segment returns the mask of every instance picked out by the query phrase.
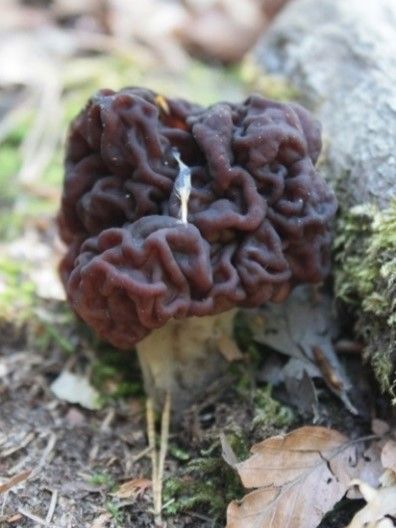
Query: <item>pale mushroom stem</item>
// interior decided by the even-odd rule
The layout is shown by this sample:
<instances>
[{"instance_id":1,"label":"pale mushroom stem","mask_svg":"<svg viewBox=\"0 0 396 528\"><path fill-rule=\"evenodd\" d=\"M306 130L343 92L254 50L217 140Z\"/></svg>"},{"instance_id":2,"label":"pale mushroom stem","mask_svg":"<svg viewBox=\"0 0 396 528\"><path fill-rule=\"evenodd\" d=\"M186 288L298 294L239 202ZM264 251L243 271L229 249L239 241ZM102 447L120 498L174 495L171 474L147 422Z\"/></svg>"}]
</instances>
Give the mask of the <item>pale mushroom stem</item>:
<instances>
[{"instance_id":1,"label":"pale mushroom stem","mask_svg":"<svg viewBox=\"0 0 396 528\"><path fill-rule=\"evenodd\" d=\"M146 393L153 401L156 408L161 409L167 393L171 395L173 416L178 416L194 402L204 395L210 384L224 374L228 364L221 350L225 343L231 339L233 334L233 322L236 310L230 310L220 314L202 317L192 317L180 320L171 320L161 328L153 331L144 339L138 343L136 347L143 375Z\"/></svg>"}]
</instances>

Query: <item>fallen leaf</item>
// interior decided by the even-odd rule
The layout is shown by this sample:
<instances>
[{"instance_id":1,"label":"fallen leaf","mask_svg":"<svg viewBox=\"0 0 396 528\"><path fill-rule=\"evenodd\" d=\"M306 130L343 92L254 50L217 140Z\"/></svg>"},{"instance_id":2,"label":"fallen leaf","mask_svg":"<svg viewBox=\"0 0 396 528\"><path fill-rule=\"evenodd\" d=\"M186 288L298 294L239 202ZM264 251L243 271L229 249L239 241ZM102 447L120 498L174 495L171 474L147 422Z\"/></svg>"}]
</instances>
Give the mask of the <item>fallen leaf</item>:
<instances>
[{"instance_id":1,"label":"fallen leaf","mask_svg":"<svg viewBox=\"0 0 396 528\"><path fill-rule=\"evenodd\" d=\"M305 369L301 372L301 376L294 375L294 372L285 375L285 383L286 389L292 401L303 416L310 416L312 415L316 417L318 414L318 399L315 387L311 377L310 377ZM288 364L288 365L297 360L291 359Z\"/></svg>"},{"instance_id":2,"label":"fallen leaf","mask_svg":"<svg viewBox=\"0 0 396 528\"><path fill-rule=\"evenodd\" d=\"M253 446L251 450L252 456L244 462L235 465L245 488L256 488L239 502L233 500L228 507L227 514L227 528L315 528L324 516L344 495L351 479L357 476L366 462L358 457L356 443L352 443L342 434L334 430L323 427L306 426L298 429L284 436L275 436Z\"/></svg>"},{"instance_id":3,"label":"fallen leaf","mask_svg":"<svg viewBox=\"0 0 396 528\"><path fill-rule=\"evenodd\" d=\"M312 377L322 377L329 387L344 403L350 412L357 414L357 410L351 402L348 393L352 391L352 385L337 357L332 342L338 332L338 326L334 316L331 297L324 294L314 296L311 289L306 286L300 286L294 290L287 300L280 304L268 303L254 312L257 316L250 318L250 324L256 341L270 347L279 352L299 360L305 364L308 374Z\"/></svg>"},{"instance_id":4,"label":"fallen leaf","mask_svg":"<svg viewBox=\"0 0 396 528\"><path fill-rule=\"evenodd\" d=\"M382 420L375 418L372 420L371 427L372 431L376 436L381 437L385 435L390 432L390 427L388 423Z\"/></svg>"},{"instance_id":5,"label":"fallen leaf","mask_svg":"<svg viewBox=\"0 0 396 528\"><path fill-rule=\"evenodd\" d=\"M128 499L135 498L142 495L146 490L152 486L152 482L150 479L142 478L137 478L126 482L121 485L118 490L112 495L120 499Z\"/></svg>"},{"instance_id":6,"label":"fallen leaf","mask_svg":"<svg viewBox=\"0 0 396 528\"><path fill-rule=\"evenodd\" d=\"M102 514L96 518L90 526L90 528L106 528L106 527L111 520L112 516L108 513L104 513Z\"/></svg>"},{"instance_id":7,"label":"fallen leaf","mask_svg":"<svg viewBox=\"0 0 396 528\"><path fill-rule=\"evenodd\" d=\"M69 403L78 404L87 409L92 410L97 410L101 408L99 394L94 387L91 386L88 379L83 376L77 375L69 371L64 370L51 385L52 392L60 399Z\"/></svg>"},{"instance_id":8,"label":"fallen leaf","mask_svg":"<svg viewBox=\"0 0 396 528\"><path fill-rule=\"evenodd\" d=\"M315 361L321 372L324 379L327 384L334 392L340 392L343 388L343 382L338 374L337 370L333 367L328 358L322 349L318 346L313 346L312 350Z\"/></svg>"},{"instance_id":9,"label":"fallen leaf","mask_svg":"<svg viewBox=\"0 0 396 528\"><path fill-rule=\"evenodd\" d=\"M22 515L20 513L16 513L7 518L6 521L8 524L12 524L18 522L22 519Z\"/></svg>"},{"instance_id":10,"label":"fallen leaf","mask_svg":"<svg viewBox=\"0 0 396 528\"><path fill-rule=\"evenodd\" d=\"M67 424L73 427L77 427L81 426L86 422L86 418L83 413L79 411L76 407L71 407L68 411L65 417L65 422L66 420Z\"/></svg>"},{"instance_id":11,"label":"fallen leaf","mask_svg":"<svg viewBox=\"0 0 396 528\"><path fill-rule=\"evenodd\" d=\"M381 458L382 446L383 444L381 440L377 441L375 439L362 453L362 457L364 461L368 462L367 464L363 464L361 469L358 475L359 479L364 481L369 484L373 486L377 485L380 479L383 472L383 466L381 462Z\"/></svg>"},{"instance_id":12,"label":"fallen leaf","mask_svg":"<svg viewBox=\"0 0 396 528\"><path fill-rule=\"evenodd\" d=\"M357 512L350 523L347 528L385 528L394 526L390 518L396 516L396 485L378 488L374 488L368 484L360 480L353 480L350 486L357 486L361 494L368 504L365 507Z\"/></svg>"},{"instance_id":13,"label":"fallen leaf","mask_svg":"<svg viewBox=\"0 0 396 528\"><path fill-rule=\"evenodd\" d=\"M222 449L222 456L226 463L232 467L235 468L238 464L237 458L234 451L231 446L226 437L224 433L220 433L220 438Z\"/></svg>"},{"instance_id":14,"label":"fallen leaf","mask_svg":"<svg viewBox=\"0 0 396 528\"><path fill-rule=\"evenodd\" d=\"M289 359L286 364L276 352L267 354L269 355L262 369L257 373L257 379L275 386L284 383L291 402L296 406L302 416L313 416L315 421L319 414L318 401L317 394L313 379L320 375L317 368L314 364L294 357Z\"/></svg>"},{"instance_id":15,"label":"fallen leaf","mask_svg":"<svg viewBox=\"0 0 396 528\"><path fill-rule=\"evenodd\" d=\"M385 487L390 486L396 485L396 442L393 440L388 440L383 447L381 454L381 460L382 466L386 469L379 479L380 484Z\"/></svg>"},{"instance_id":16,"label":"fallen leaf","mask_svg":"<svg viewBox=\"0 0 396 528\"><path fill-rule=\"evenodd\" d=\"M396 473L396 442L392 440L388 440L384 446L382 450L381 456L381 460L382 464L385 469L389 469Z\"/></svg>"},{"instance_id":17,"label":"fallen leaf","mask_svg":"<svg viewBox=\"0 0 396 528\"><path fill-rule=\"evenodd\" d=\"M381 476L379 480L380 484L383 486L389 486L396 485L396 473L391 470L387 469Z\"/></svg>"}]
</instances>

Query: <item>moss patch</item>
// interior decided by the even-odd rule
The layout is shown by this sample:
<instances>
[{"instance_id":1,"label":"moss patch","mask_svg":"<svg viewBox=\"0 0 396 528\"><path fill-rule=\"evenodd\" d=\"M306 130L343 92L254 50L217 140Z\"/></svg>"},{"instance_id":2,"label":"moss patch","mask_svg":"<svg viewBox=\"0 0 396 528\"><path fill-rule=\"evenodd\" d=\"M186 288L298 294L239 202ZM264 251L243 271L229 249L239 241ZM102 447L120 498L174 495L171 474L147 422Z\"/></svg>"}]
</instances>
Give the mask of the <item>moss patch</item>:
<instances>
[{"instance_id":1,"label":"moss patch","mask_svg":"<svg viewBox=\"0 0 396 528\"><path fill-rule=\"evenodd\" d=\"M281 430L289 427L293 424L295 417L292 410L275 399L271 396L272 388L271 384L263 388L259 388L255 391L253 400L254 406L253 426L263 428L270 427L274 427Z\"/></svg>"},{"instance_id":2,"label":"moss patch","mask_svg":"<svg viewBox=\"0 0 396 528\"><path fill-rule=\"evenodd\" d=\"M164 486L164 511L166 515L171 517L181 512L198 511L203 507L210 517L216 520L224 517L227 504L232 500L243 496L243 489L238 474L222 459L220 441L216 440L208 449L201 450L201 455L187 463L181 470L178 476L167 479ZM239 459L247 458L248 454L246 439L234 432L229 432L225 437Z\"/></svg>"},{"instance_id":3,"label":"moss patch","mask_svg":"<svg viewBox=\"0 0 396 528\"><path fill-rule=\"evenodd\" d=\"M382 389L389 391L396 404L396 377L395 373L396 355L396 198L386 209L380 210L371 205L360 205L341 215L338 227L338 235L335 241L335 289L337 298L343 301L353 309L357 317L356 329L365 341L365 354L371 361Z\"/></svg>"}]
</instances>

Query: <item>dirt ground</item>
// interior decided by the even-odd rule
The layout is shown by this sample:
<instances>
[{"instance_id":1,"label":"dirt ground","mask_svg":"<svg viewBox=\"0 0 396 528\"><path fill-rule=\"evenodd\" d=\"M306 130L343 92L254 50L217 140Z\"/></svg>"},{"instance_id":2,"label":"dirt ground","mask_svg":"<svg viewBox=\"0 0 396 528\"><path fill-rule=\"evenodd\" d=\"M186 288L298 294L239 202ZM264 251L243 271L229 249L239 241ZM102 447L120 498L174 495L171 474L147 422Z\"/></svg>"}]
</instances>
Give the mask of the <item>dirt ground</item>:
<instances>
[{"instance_id":1,"label":"dirt ground","mask_svg":"<svg viewBox=\"0 0 396 528\"><path fill-rule=\"evenodd\" d=\"M0 474L19 475L22 481L1 496L0 525L6 527L50 526L55 527L110 527L133 526L138 528L153 526L150 458L148 454L145 418L145 403L138 366L133 355L121 355L104 345L98 345L77 322L58 327L59 335L42 340L45 329L39 321L27 329L16 329L11 325L3 325L0 358L1 389L0 440ZM177 424L172 430L164 480L164 521L168 527L223 527L226 505L230 500L242 496L243 490L233 472L222 459L219 442L220 432L227 435L241 459L246 457L248 446L254 442L305 423L312 423L332 426L355 437L367 433L369 429L369 415L355 417L319 382L320 398L316 416L304 417L299 415L281 386L275 400L255 402L255 391L266 385L260 382L260 374L274 359L268 351L255 364L248 354L241 366L230 366L230 372L212 390L204 401L187 412L181 424ZM100 385L104 395L102 410L92 411L58 400L49 387L65 366L89 375ZM324 528L342 527L340 519L347 521L362 502L349 501L320 525ZM127 499L118 497L116 491L122 483L135 482ZM77 353L70 355L60 347L62 331L64 339L75 344ZM45 306L52 315L61 313L66 308L60 303ZM202 495L202 479L210 497ZM254 418L260 410L265 412L261 421ZM114 391L122 385L124 392L125 396Z\"/></svg>"},{"instance_id":2,"label":"dirt ground","mask_svg":"<svg viewBox=\"0 0 396 528\"><path fill-rule=\"evenodd\" d=\"M2 497L0 522L2 526L36 526L40 525L61 527L110 526L152 526L150 489L136 492L136 496L126 500L119 500L111 494L117 484L136 478L150 477L150 467L145 432L143 399L129 398L106 403L103 410L92 412L60 401L53 396L49 387L54 378L63 368L67 359L53 346L46 353L30 348L20 335L12 335L13 329L3 329L1 356L2 376L0 430L0 474L23 474L29 472L27 481L12 489ZM211 520L197 512L176 517L168 522L168 526L214 526ZM171 474L177 461L171 460L167 469ZM79 357L73 359L81 364L86 363L87 358ZM131 369L136 368L131 360Z\"/></svg>"},{"instance_id":3,"label":"dirt ground","mask_svg":"<svg viewBox=\"0 0 396 528\"><path fill-rule=\"evenodd\" d=\"M118 484L133 479L150 478L150 460L148 456L144 417L144 397L107 400L102 410L93 412L60 401L51 393L50 384L70 359L53 343L44 351L27 343L21 330L16 333L12 327L3 327L0 363L2 371L0 430L0 474L24 475L27 471L27 482L24 477L20 485L14 487L2 497L0 522L2 526L110 527L123 526L152 527L151 488L139 490L129 500L120 500L112 494ZM167 462L165 478L178 476L184 479L183 467L192 458L217 445L219 432L248 426L250 420L248 403L239 404L231 390L226 395L218 386L216 398L221 398L214 406L212 396L202 406L191 411L182 427L175 430L171 437L170 456ZM189 511L168 516L167 526L222 526L205 513L207 504L203 503ZM82 352L73 358L74 368L86 368L92 358L87 358ZM140 381L136 363L130 357L130 366L135 383ZM220 500L225 491L218 490Z\"/></svg>"}]
</instances>

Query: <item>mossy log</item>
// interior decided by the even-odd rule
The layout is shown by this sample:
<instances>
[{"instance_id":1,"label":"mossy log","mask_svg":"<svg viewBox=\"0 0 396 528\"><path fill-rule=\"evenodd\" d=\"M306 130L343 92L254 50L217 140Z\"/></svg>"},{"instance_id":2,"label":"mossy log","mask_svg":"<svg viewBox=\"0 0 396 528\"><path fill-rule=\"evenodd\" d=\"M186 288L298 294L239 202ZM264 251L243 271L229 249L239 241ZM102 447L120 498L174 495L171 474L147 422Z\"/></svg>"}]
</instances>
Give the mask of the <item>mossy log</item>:
<instances>
[{"instance_id":1,"label":"mossy log","mask_svg":"<svg viewBox=\"0 0 396 528\"><path fill-rule=\"evenodd\" d=\"M311 108L323 125L324 150L320 163L320 170L336 189L340 205L335 240L335 258L334 271L336 296L353 309L356 315L357 329L366 343L366 355L371 358L382 387L392 391L395 398L396 384L395 368L396 362L396 130L396 3L392 0L379 0L375 2L362 2L358 0L294 0L285 9L253 51L255 59L265 72L281 75L298 89L306 105Z\"/></svg>"}]
</instances>

